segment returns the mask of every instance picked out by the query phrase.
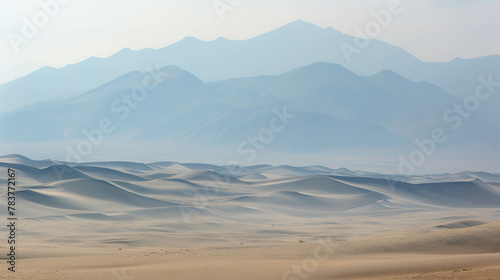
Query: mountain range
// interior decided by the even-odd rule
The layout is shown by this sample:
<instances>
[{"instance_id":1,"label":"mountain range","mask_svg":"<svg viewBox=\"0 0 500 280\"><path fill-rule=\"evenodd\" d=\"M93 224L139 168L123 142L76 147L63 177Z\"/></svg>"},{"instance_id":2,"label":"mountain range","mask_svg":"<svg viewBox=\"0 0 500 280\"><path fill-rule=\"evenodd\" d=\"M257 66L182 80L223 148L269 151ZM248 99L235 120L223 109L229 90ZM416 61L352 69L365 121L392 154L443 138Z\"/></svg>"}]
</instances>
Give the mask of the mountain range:
<instances>
[{"instance_id":1,"label":"mountain range","mask_svg":"<svg viewBox=\"0 0 500 280\"><path fill-rule=\"evenodd\" d=\"M459 99L428 83L411 81L391 71L385 71L369 76L359 76L336 64L321 62L302 67L280 75L233 79L210 83L205 83L190 73L175 66L160 68L157 73L163 78L150 90L144 89L145 95L136 100L134 96L140 84L146 79L153 79L148 72L131 72L113 80L91 91L72 97L41 102L9 113L4 113L0 119L2 129L1 142L33 142L83 138L99 125L103 119L110 119L114 128L108 135L125 139L167 139L195 143L222 145L240 142L241 136L256 134L272 120L275 111L293 116L282 133L276 133L277 147L284 151L300 151L403 146L442 122L440 115L451 104L458 103ZM473 117L474 125L461 130L462 139L479 143L500 139L494 129L485 122ZM15 127L23 127L22 132Z\"/></svg>"},{"instance_id":2,"label":"mountain range","mask_svg":"<svg viewBox=\"0 0 500 280\"><path fill-rule=\"evenodd\" d=\"M495 55L473 59L455 59L449 62L432 63L422 61L400 48L375 39L369 39L366 47L360 50L359 54L345 56L341 46L347 44L354 46L357 38L329 27L323 28L299 20L256 37L245 40L229 40L221 37L213 41L202 41L193 37L188 37L178 42L160 49L146 49L138 50L124 49L106 58L91 57L81 62L60 68L44 67L25 76L0 85L0 94L1 98L10 97L9 107L0 108L0 112L11 110L39 101L86 92L131 71L142 71L159 66L175 65L192 73L205 82L263 75L276 75L317 62L328 62L338 64L359 75L372 75L384 70L391 70L414 81L426 81L436 84L451 94L462 97L474 92L478 76L499 76L500 55Z\"/></svg>"},{"instance_id":3,"label":"mountain range","mask_svg":"<svg viewBox=\"0 0 500 280\"><path fill-rule=\"evenodd\" d=\"M0 142L9 143L56 141L91 137L104 121L109 129L100 133L116 139L145 140L170 140L199 145L238 145L240 151L263 147L285 152L305 152L350 149L412 147L415 140L429 137L435 128L444 127L453 137L447 144L462 147L482 145L488 148L497 147L500 142L499 119L500 96L494 95L478 106L482 109L461 121L468 122L457 130L444 117L445 112L465 102L480 82L477 77L496 81L499 76L500 55L467 60L456 59L446 63L423 62L402 49L374 39L358 56L347 61L339 45L352 43L356 38L331 28L323 28L301 21L297 21L252 39L234 41L223 38L208 42L189 37L162 49L123 50L107 58L93 58L57 69L46 67L0 86L0 96L10 102L0 110ZM448 118L459 118L458 113L451 113Z\"/></svg>"}]
</instances>

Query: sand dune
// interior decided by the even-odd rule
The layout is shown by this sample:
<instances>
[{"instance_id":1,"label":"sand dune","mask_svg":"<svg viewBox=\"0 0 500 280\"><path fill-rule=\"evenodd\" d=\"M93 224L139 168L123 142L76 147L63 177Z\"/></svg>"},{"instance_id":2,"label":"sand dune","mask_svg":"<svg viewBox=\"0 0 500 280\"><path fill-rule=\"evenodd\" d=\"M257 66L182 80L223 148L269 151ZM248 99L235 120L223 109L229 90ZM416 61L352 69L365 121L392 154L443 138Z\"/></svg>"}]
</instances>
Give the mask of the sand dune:
<instances>
[{"instance_id":1,"label":"sand dune","mask_svg":"<svg viewBox=\"0 0 500 280\"><path fill-rule=\"evenodd\" d=\"M496 184L500 182L496 174L465 172L455 174L397 177L384 176L345 169L335 170L318 166L301 167L261 165L242 168L235 174L222 167L205 164L184 164L172 162L161 162L148 164L128 162L100 162L79 164L55 162L50 160L36 161L17 155L1 156L0 166L15 168L22 176L19 196L28 202L23 210L27 218L38 218L50 213L60 216L79 214L84 214L88 217L115 211L127 212L160 207L172 207L171 211L180 212L191 207L189 215L208 210L219 213L218 217L232 217L234 221L240 218L224 211L229 207L241 214L243 209L253 209L260 213L268 213L266 219L273 220L273 215L278 215L277 221L284 216L296 217L299 224L301 218L316 216L321 217L334 217L348 213L359 215L366 213L373 215L393 215L395 211L404 212L443 211L453 209L495 209L500 207L500 189ZM180 214L178 220L186 219ZM491 181L490 183L484 182L480 178Z\"/></svg>"},{"instance_id":2,"label":"sand dune","mask_svg":"<svg viewBox=\"0 0 500 280\"><path fill-rule=\"evenodd\" d=\"M170 162L144 163L118 162L72 163L47 160L36 161L18 155L0 156L0 167L17 169L17 191L19 223L22 227L20 258L25 258L20 279L63 279L74 272L74 279L113 279L110 270L125 267L139 279L162 279L165 274L170 279L194 279L233 279L243 271L248 271L242 279L281 279L283 273L293 265L313 255L318 241L328 237L331 254L328 260L320 263L309 279L331 279L377 277L394 274L437 273L463 268L491 266L499 259L500 205L500 175L479 172L465 172L450 174L404 176L386 175L343 169L335 170L319 166L300 167L259 165L240 168L235 173L222 166ZM159 248L185 252L166 256ZM0 193L0 207L5 207L6 193ZM66 255L73 256L58 263L53 258ZM50 269L59 271L60 275L49 278ZM0 174L0 181L6 183L6 172ZM109 262L110 253L117 263ZM1 242L0 249L5 250L7 245ZM108 263L106 267L98 266L99 262ZM88 255L96 255L91 262ZM188 255L188 249L197 252ZM0 233L7 234L3 226Z\"/></svg>"}]
</instances>

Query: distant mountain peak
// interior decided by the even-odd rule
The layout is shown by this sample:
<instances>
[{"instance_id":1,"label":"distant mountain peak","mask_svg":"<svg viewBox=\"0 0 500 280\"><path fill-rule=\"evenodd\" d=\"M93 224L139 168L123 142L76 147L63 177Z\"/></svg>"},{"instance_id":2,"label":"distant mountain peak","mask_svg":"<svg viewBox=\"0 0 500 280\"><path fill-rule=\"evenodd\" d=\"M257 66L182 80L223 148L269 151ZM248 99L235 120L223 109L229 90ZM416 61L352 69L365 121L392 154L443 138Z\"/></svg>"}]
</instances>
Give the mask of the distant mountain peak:
<instances>
[{"instance_id":1,"label":"distant mountain peak","mask_svg":"<svg viewBox=\"0 0 500 280\"><path fill-rule=\"evenodd\" d=\"M124 48L122 49L117 53L125 52L129 52L133 50L129 48Z\"/></svg>"},{"instance_id":2,"label":"distant mountain peak","mask_svg":"<svg viewBox=\"0 0 500 280\"><path fill-rule=\"evenodd\" d=\"M185 70L180 68L180 67L173 65L168 65L163 67L162 67L157 70L171 72L186 72Z\"/></svg>"},{"instance_id":3,"label":"distant mountain peak","mask_svg":"<svg viewBox=\"0 0 500 280\"><path fill-rule=\"evenodd\" d=\"M395 79L409 81L412 81L407 78L393 71L388 69L384 69L377 73L370 76L379 79Z\"/></svg>"},{"instance_id":4,"label":"distant mountain peak","mask_svg":"<svg viewBox=\"0 0 500 280\"><path fill-rule=\"evenodd\" d=\"M303 66L303 68L308 67L315 67L330 68L343 69L347 71L349 71L344 67L339 64L335 63L320 61L319 61L305 66Z\"/></svg>"},{"instance_id":5,"label":"distant mountain peak","mask_svg":"<svg viewBox=\"0 0 500 280\"><path fill-rule=\"evenodd\" d=\"M169 65L153 70L155 71L152 71L157 73L158 77L163 78L164 81L167 80L180 78L185 79L191 83L196 84L203 83L200 79L190 72L183 69L177 66L173 65Z\"/></svg>"},{"instance_id":6,"label":"distant mountain peak","mask_svg":"<svg viewBox=\"0 0 500 280\"><path fill-rule=\"evenodd\" d=\"M269 34L273 34L273 32L283 31L290 32L305 31L324 30L324 29L312 23L309 23L301 20L298 20L291 22L275 29L274 30L267 33L262 34L264 35Z\"/></svg>"},{"instance_id":7,"label":"distant mountain peak","mask_svg":"<svg viewBox=\"0 0 500 280\"><path fill-rule=\"evenodd\" d=\"M197 42L201 42L203 41L193 36L187 36L185 37L176 43L174 44L183 43L190 43ZM163 48L167 48L170 46L167 46Z\"/></svg>"},{"instance_id":8,"label":"distant mountain peak","mask_svg":"<svg viewBox=\"0 0 500 280\"><path fill-rule=\"evenodd\" d=\"M333 27L329 26L325 28L324 28L313 23L311 23L301 20L298 20L291 22L281 27L281 28L285 28L293 30L303 29L304 30L315 30L332 31L336 33L343 34L343 33Z\"/></svg>"},{"instance_id":9,"label":"distant mountain peak","mask_svg":"<svg viewBox=\"0 0 500 280\"><path fill-rule=\"evenodd\" d=\"M222 36L220 36L218 37L213 41L230 41L230 40Z\"/></svg>"},{"instance_id":10,"label":"distant mountain peak","mask_svg":"<svg viewBox=\"0 0 500 280\"><path fill-rule=\"evenodd\" d=\"M464 59L457 57L454 58L448 62L454 63L456 62L460 62L464 61Z\"/></svg>"},{"instance_id":11,"label":"distant mountain peak","mask_svg":"<svg viewBox=\"0 0 500 280\"><path fill-rule=\"evenodd\" d=\"M302 20L296 20L286 25L295 26L303 26L318 27L318 26L312 23L307 22Z\"/></svg>"}]
</instances>

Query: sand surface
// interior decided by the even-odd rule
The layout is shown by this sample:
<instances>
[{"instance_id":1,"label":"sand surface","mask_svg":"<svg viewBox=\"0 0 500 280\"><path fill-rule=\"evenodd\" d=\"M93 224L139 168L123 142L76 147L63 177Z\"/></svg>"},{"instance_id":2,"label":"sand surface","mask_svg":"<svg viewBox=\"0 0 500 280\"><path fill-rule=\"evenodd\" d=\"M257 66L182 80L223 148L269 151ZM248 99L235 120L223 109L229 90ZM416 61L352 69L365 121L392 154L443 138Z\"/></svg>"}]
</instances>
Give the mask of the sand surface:
<instances>
[{"instance_id":1,"label":"sand surface","mask_svg":"<svg viewBox=\"0 0 500 280\"><path fill-rule=\"evenodd\" d=\"M397 245L392 242L393 238L382 238L374 237L342 242L322 242L287 244L267 244L220 247L170 248L124 248L110 247L103 249L92 249L65 247L47 248L43 250L24 249L27 258L21 260L15 277L2 273L1 279L497 279L500 272L500 253L490 253L499 250L500 242L496 237L500 226L500 222L467 229L448 229L435 233L421 234L428 248L433 247L429 252L412 253L402 252L404 248L414 246L418 236L403 238ZM460 244L449 244L438 241L450 237L462 236L464 241L474 236L476 241L470 244L477 253L472 254L452 253L463 250Z\"/></svg>"},{"instance_id":2,"label":"sand surface","mask_svg":"<svg viewBox=\"0 0 500 280\"><path fill-rule=\"evenodd\" d=\"M90 248L41 244L33 242L21 245L19 251L25 256L18 263L16 274L1 273L0 279L180 279L497 279L500 272L500 222L468 226L472 221L464 221L447 225L463 225L457 228L431 226L392 232L344 241L334 241L327 238L303 243L267 244L263 243L222 246L160 247L135 247L112 244L105 245L101 248Z\"/></svg>"}]
</instances>

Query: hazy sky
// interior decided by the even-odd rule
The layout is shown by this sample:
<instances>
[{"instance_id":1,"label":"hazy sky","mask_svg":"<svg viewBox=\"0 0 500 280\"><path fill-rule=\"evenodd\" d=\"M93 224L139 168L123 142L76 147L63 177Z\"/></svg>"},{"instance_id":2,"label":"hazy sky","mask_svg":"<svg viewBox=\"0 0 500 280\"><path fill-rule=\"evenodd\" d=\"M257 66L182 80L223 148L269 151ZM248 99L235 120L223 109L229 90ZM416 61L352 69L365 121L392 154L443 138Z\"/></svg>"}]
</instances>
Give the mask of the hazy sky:
<instances>
[{"instance_id":1,"label":"hazy sky","mask_svg":"<svg viewBox=\"0 0 500 280\"><path fill-rule=\"evenodd\" d=\"M386 9L389 2L396 0L205 0L59 0L62 4L52 5L57 0L0 0L0 17L2 21L0 28L0 51L1 55L0 83L8 81L44 66L60 67L83 60L91 56L103 57L108 56L126 47L133 49L160 48L176 42L186 36L194 36L203 40L212 40L220 36L232 39L245 39L261 34L298 19L317 24L322 27L330 26L345 33L353 34L356 26L363 28L372 18L371 12ZM498 30L500 23L500 0L400 0L403 11L392 18L391 22L376 38L401 47L421 59L428 61L447 61L456 57L469 58L500 53L500 38ZM214 3L233 4L232 10L225 12L222 21L214 7ZM50 16L39 3L49 3ZM35 23L36 30L25 27Z\"/></svg>"}]
</instances>

